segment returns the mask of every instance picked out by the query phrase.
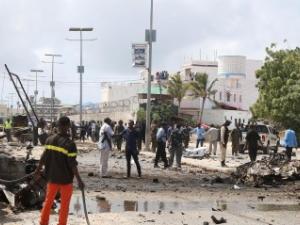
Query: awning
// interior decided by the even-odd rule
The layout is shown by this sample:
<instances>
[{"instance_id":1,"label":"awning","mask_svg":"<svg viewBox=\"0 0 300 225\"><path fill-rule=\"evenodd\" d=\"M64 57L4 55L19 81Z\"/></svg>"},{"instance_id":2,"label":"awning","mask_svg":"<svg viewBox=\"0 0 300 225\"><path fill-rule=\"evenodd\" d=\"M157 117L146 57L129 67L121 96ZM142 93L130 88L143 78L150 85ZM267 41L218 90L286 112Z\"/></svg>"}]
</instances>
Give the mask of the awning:
<instances>
[{"instance_id":1,"label":"awning","mask_svg":"<svg viewBox=\"0 0 300 225\"><path fill-rule=\"evenodd\" d=\"M165 87L155 86L151 86L151 98L166 99L172 99L172 98L168 93L167 89ZM139 99L146 99L147 97L147 88L145 88L138 91L138 95Z\"/></svg>"}]
</instances>

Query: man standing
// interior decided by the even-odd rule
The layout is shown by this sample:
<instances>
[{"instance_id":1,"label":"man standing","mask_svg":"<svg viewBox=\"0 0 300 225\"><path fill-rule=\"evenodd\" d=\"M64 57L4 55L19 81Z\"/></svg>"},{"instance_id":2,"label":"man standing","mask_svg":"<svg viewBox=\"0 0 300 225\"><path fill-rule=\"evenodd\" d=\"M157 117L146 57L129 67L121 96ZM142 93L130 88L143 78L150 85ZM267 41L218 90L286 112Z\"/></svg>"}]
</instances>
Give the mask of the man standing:
<instances>
[{"instance_id":1,"label":"man standing","mask_svg":"<svg viewBox=\"0 0 300 225\"><path fill-rule=\"evenodd\" d=\"M190 139L190 129L187 123L183 128L182 132L183 136L184 147L185 149L188 148Z\"/></svg>"},{"instance_id":2,"label":"man standing","mask_svg":"<svg viewBox=\"0 0 300 225\"><path fill-rule=\"evenodd\" d=\"M145 121L143 120L139 121L137 121L136 124L136 126L135 126L139 133L138 146L138 150L141 151L142 149L142 142L145 143L145 128L146 130L145 126L146 128Z\"/></svg>"},{"instance_id":3,"label":"man standing","mask_svg":"<svg viewBox=\"0 0 300 225\"><path fill-rule=\"evenodd\" d=\"M118 151L121 151L123 139L122 134L125 129L124 125L123 127L123 122L124 121L120 120L119 119L118 124L115 128L114 132L115 136L115 139Z\"/></svg>"},{"instance_id":4,"label":"man standing","mask_svg":"<svg viewBox=\"0 0 300 225\"><path fill-rule=\"evenodd\" d=\"M220 141L221 157L221 166L224 167L226 166L225 162L226 158L226 153L227 145L229 137L229 131L228 127L231 123L231 121L227 120L226 121L221 127L220 134Z\"/></svg>"},{"instance_id":5,"label":"man standing","mask_svg":"<svg viewBox=\"0 0 300 225\"><path fill-rule=\"evenodd\" d=\"M35 177L38 178L41 173L42 167L45 166L44 172L48 183L47 186L47 191L42 211L41 212L40 225L48 225L49 223L50 212L55 198L58 192L60 192L61 198L61 205L59 213L59 225L66 225L67 221L70 201L73 189L73 181L74 175L77 179L80 190L84 188L84 185L78 172L76 159L77 151L75 143L69 139L68 130L70 129L71 123L68 117L61 117L58 121L58 133L51 136L46 140L45 149L42 155L38 166L35 172Z\"/></svg>"},{"instance_id":6,"label":"man standing","mask_svg":"<svg viewBox=\"0 0 300 225\"><path fill-rule=\"evenodd\" d=\"M156 121L152 121L151 126L151 148L152 152L156 152L157 144L156 136L158 129L157 123Z\"/></svg>"},{"instance_id":7,"label":"man standing","mask_svg":"<svg viewBox=\"0 0 300 225\"><path fill-rule=\"evenodd\" d=\"M290 161L291 161L292 152L293 148L297 148L298 146L296 135L294 130L290 129L287 129L285 132L284 141L284 145L286 148L286 152L287 160Z\"/></svg>"},{"instance_id":8,"label":"man standing","mask_svg":"<svg viewBox=\"0 0 300 225\"><path fill-rule=\"evenodd\" d=\"M256 130L255 125L250 125L250 127L249 131L246 136L246 144L244 148L249 150L248 151L248 152L251 162L255 162L256 161L258 146L258 142L260 142L260 145L263 146L263 143L262 143L259 135L257 131Z\"/></svg>"},{"instance_id":9,"label":"man standing","mask_svg":"<svg viewBox=\"0 0 300 225\"><path fill-rule=\"evenodd\" d=\"M102 127L101 127L99 136L100 136L98 144L98 148L100 149L100 162L101 174L102 178L109 178L108 173L107 175L108 165L108 161L110 152L112 149L112 137L114 134L114 133L110 125L111 123L111 119L109 118L105 118Z\"/></svg>"},{"instance_id":10,"label":"man standing","mask_svg":"<svg viewBox=\"0 0 300 225\"><path fill-rule=\"evenodd\" d=\"M211 123L209 130L206 132L205 137L209 143L209 155L211 155L212 151L214 155L216 155L217 148L217 144L219 136L219 130L212 124Z\"/></svg>"},{"instance_id":11,"label":"man standing","mask_svg":"<svg viewBox=\"0 0 300 225\"><path fill-rule=\"evenodd\" d=\"M234 129L231 131L230 135L232 143L232 155L233 157L238 155L239 150L240 146L240 142L242 137L241 134L241 132L237 124L236 124Z\"/></svg>"},{"instance_id":12,"label":"man standing","mask_svg":"<svg viewBox=\"0 0 300 225\"><path fill-rule=\"evenodd\" d=\"M91 125L91 137L93 142L96 142L96 123L94 120L92 121L90 127Z\"/></svg>"},{"instance_id":13,"label":"man standing","mask_svg":"<svg viewBox=\"0 0 300 225\"><path fill-rule=\"evenodd\" d=\"M158 130L156 135L157 143L157 149L156 154L154 167L156 168L160 167L158 165L159 160L162 159L164 163L164 168L167 168L168 166L168 161L166 157L166 150L165 152L167 137L167 131L168 127L166 123L163 122Z\"/></svg>"},{"instance_id":14,"label":"man standing","mask_svg":"<svg viewBox=\"0 0 300 225\"><path fill-rule=\"evenodd\" d=\"M86 132L86 127L84 123L84 121L82 121L80 128L80 142L81 140L84 144L85 140Z\"/></svg>"},{"instance_id":15,"label":"man standing","mask_svg":"<svg viewBox=\"0 0 300 225\"><path fill-rule=\"evenodd\" d=\"M73 120L71 123L71 133L72 141L75 141L77 134L76 132L77 130L76 126Z\"/></svg>"},{"instance_id":16,"label":"man standing","mask_svg":"<svg viewBox=\"0 0 300 225\"><path fill-rule=\"evenodd\" d=\"M197 137L196 148L200 147L199 146L199 142L200 144L200 146L203 147L204 141L205 130L204 129L201 125L201 123L199 123L197 127L194 129L193 129L191 133L196 133Z\"/></svg>"},{"instance_id":17,"label":"man standing","mask_svg":"<svg viewBox=\"0 0 300 225\"><path fill-rule=\"evenodd\" d=\"M7 142L11 142L11 136L12 122L9 117L8 119L7 117L7 119L4 124L4 129L6 134L7 140Z\"/></svg>"},{"instance_id":18,"label":"man standing","mask_svg":"<svg viewBox=\"0 0 300 225\"><path fill-rule=\"evenodd\" d=\"M181 125L177 124L175 129L172 130L169 140L170 140L170 155L169 166L172 167L174 159L175 154L176 155L176 159L177 167L179 170L181 167L181 160L183 148L183 135L181 129Z\"/></svg>"},{"instance_id":19,"label":"man standing","mask_svg":"<svg viewBox=\"0 0 300 225\"><path fill-rule=\"evenodd\" d=\"M130 178L131 174L131 157L133 158L137 168L138 173L138 177L141 177L141 168L140 164L138 160L138 153L137 144L139 136L139 134L135 128L134 127L134 121L132 120L130 120L128 124L128 128L124 131L122 136L125 138L126 142L125 152L126 156L127 166L127 178Z\"/></svg>"}]
</instances>

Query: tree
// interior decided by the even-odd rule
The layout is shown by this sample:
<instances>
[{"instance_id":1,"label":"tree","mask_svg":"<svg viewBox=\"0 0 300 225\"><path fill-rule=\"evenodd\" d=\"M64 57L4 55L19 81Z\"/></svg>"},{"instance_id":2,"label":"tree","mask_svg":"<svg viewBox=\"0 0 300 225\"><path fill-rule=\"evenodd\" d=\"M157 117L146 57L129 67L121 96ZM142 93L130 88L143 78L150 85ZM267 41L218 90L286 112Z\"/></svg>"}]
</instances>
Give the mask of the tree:
<instances>
[{"instance_id":1,"label":"tree","mask_svg":"<svg viewBox=\"0 0 300 225\"><path fill-rule=\"evenodd\" d=\"M177 116L178 112L178 107L175 105L171 103L167 102L157 102L153 101L152 103L151 101L151 120L159 121L160 122L164 121L165 122L170 122L172 118ZM141 104L140 108L137 112L137 120L145 120L146 114L146 104L144 103L145 104Z\"/></svg>"},{"instance_id":2,"label":"tree","mask_svg":"<svg viewBox=\"0 0 300 225\"><path fill-rule=\"evenodd\" d=\"M211 98L217 91L218 90L213 90L215 84L218 80L219 79L214 79L210 84L208 80L208 75L205 73L196 73L195 76L194 80L190 82L190 89L192 93L191 95L195 98L199 98L202 100L202 104L200 112L198 115L198 119L201 124L202 121L203 113L206 100L209 99L213 101Z\"/></svg>"},{"instance_id":3,"label":"tree","mask_svg":"<svg viewBox=\"0 0 300 225\"><path fill-rule=\"evenodd\" d=\"M170 79L168 83L168 89L167 87L168 92L172 98L177 100L178 102L178 112L179 112L182 100L185 96L186 93L188 89L188 85L184 83L183 82L179 73L176 74L170 77Z\"/></svg>"},{"instance_id":4,"label":"tree","mask_svg":"<svg viewBox=\"0 0 300 225\"><path fill-rule=\"evenodd\" d=\"M142 121L146 120L146 112L144 108L140 108L137 112L137 119L138 121Z\"/></svg>"},{"instance_id":5,"label":"tree","mask_svg":"<svg viewBox=\"0 0 300 225\"><path fill-rule=\"evenodd\" d=\"M162 121L166 122L170 122L172 118L178 114L178 109L174 104L162 103L158 103L160 104L156 104L152 105L151 112L151 118L154 120L162 122Z\"/></svg>"},{"instance_id":6,"label":"tree","mask_svg":"<svg viewBox=\"0 0 300 225\"><path fill-rule=\"evenodd\" d=\"M259 80L257 86L259 90L259 97L257 101L251 109L252 112L255 118L260 118L267 119L280 125L286 128L291 128L297 131L300 131L300 48L292 49L285 49L277 50L275 44L272 44L270 48L266 48L267 56L264 64L261 69L256 72L256 76Z\"/></svg>"}]
</instances>

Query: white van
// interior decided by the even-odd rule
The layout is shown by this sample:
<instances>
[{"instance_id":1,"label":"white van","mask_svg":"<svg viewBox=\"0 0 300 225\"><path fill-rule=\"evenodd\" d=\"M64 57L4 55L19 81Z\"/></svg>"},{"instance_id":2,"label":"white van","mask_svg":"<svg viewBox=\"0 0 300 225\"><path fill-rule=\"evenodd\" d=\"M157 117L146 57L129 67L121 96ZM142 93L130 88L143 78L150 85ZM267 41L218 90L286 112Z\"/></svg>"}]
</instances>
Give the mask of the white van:
<instances>
[{"instance_id":1,"label":"white van","mask_svg":"<svg viewBox=\"0 0 300 225\"><path fill-rule=\"evenodd\" d=\"M259 124L255 125L257 131L260 137L263 144L263 146L259 146L259 149L263 151L264 154L268 154L271 149L275 151L277 151L277 150L279 146L279 141L278 132L272 126L263 124ZM248 131L248 128L244 128L246 129L242 130L242 140L240 146L240 153L244 153L244 148L246 141L245 139Z\"/></svg>"}]
</instances>

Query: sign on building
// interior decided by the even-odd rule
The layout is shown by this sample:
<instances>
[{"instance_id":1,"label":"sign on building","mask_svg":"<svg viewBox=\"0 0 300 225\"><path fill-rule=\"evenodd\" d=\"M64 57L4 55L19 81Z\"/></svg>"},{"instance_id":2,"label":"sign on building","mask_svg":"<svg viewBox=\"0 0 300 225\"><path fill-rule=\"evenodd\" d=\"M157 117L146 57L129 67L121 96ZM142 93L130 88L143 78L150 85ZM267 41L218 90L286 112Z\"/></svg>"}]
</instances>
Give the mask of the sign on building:
<instances>
[{"instance_id":1,"label":"sign on building","mask_svg":"<svg viewBox=\"0 0 300 225\"><path fill-rule=\"evenodd\" d=\"M147 49L148 45L146 44L132 44L132 48L133 62L133 67L144 67L145 69L146 65L147 53Z\"/></svg>"}]
</instances>

